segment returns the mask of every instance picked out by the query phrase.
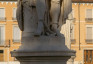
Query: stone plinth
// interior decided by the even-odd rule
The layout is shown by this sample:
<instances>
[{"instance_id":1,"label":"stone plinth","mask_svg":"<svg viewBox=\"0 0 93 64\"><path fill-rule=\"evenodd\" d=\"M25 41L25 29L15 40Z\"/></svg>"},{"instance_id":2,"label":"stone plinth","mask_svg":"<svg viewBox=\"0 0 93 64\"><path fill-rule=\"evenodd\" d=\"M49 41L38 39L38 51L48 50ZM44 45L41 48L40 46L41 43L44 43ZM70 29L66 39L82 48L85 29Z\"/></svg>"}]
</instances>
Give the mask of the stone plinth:
<instances>
[{"instance_id":1,"label":"stone plinth","mask_svg":"<svg viewBox=\"0 0 93 64\"><path fill-rule=\"evenodd\" d=\"M75 51L69 50L65 45L65 38L63 37L53 37L49 36L51 37L47 36L42 36L40 37L23 37L22 40L22 45L19 49L19 50L11 52L12 56L17 58L18 60L18 62L19 60L21 64L66 64L67 60L71 58L71 56L75 56Z\"/></svg>"}]
</instances>

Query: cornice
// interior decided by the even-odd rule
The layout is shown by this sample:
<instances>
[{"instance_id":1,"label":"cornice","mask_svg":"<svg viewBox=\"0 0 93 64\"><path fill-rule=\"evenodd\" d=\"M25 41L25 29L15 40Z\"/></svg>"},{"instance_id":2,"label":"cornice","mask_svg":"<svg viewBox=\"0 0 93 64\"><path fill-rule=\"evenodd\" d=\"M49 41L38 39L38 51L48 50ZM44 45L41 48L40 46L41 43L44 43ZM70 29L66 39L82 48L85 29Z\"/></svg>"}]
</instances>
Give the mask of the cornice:
<instances>
[{"instance_id":1,"label":"cornice","mask_svg":"<svg viewBox=\"0 0 93 64\"><path fill-rule=\"evenodd\" d=\"M14 4L12 3L17 4L17 1L0 1L0 2L3 6L4 3L8 4L8 3L12 4Z\"/></svg>"},{"instance_id":2,"label":"cornice","mask_svg":"<svg viewBox=\"0 0 93 64\"><path fill-rule=\"evenodd\" d=\"M72 3L93 3L93 0L72 0ZM1 1L18 1L16 0L0 0Z\"/></svg>"},{"instance_id":3,"label":"cornice","mask_svg":"<svg viewBox=\"0 0 93 64\"><path fill-rule=\"evenodd\" d=\"M93 0L72 0L73 3L93 3Z\"/></svg>"}]
</instances>

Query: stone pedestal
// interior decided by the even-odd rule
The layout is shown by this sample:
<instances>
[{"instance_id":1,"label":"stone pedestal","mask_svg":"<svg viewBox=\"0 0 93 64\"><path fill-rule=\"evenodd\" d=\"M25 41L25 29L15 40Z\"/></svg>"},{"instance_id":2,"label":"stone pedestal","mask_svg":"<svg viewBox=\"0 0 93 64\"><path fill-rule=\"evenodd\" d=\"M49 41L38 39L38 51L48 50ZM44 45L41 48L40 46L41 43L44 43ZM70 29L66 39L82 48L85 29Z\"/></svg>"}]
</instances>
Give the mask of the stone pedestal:
<instances>
[{"instance_id":1,"label":"stone pedestal","mask_svg":"<svg viewBox=\"0 0 93 64\"><path fill-rule=\"evenodd\" d=\"M66 64L67 60L71 58L71 56L75 56L75 51L69 50L65 45L65 38L63 37L57 37L53 36L55 37L49 36L43 36L39 37L23 37L22 40L22 46L18 49L20 50L14 51L11 52L12 56L12 57L16 57L17 60L20 61L21 64Z\"/></svg>"}]
</instances>

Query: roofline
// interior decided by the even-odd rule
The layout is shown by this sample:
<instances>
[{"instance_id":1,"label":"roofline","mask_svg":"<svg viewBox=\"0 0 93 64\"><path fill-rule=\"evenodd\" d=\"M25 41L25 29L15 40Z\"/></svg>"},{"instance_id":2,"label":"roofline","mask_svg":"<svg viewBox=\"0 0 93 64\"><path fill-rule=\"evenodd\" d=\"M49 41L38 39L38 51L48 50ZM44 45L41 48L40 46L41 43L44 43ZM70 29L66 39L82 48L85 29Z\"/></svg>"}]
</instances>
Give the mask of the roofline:
<instances>
[{"instance_id":1,"label":"roofline","mask_svg":"<svg viewBox=\"0 0 93 64\"><path fill-rule=\"evenodd\" d=\"M93 3L93 1L76 1L72 0L72 3ZM18 1L16 0L0 0L1 1Z\"/></svg>"},{"instance_id":2,"label":"roofline","mask_svg":"<svg viewBox=\"0 0 93 64\"><path fill-rule=\"evenodd\" d=\"M72 3L93 3L93 1L72 1Z\"/></svg>"}]
</instances>

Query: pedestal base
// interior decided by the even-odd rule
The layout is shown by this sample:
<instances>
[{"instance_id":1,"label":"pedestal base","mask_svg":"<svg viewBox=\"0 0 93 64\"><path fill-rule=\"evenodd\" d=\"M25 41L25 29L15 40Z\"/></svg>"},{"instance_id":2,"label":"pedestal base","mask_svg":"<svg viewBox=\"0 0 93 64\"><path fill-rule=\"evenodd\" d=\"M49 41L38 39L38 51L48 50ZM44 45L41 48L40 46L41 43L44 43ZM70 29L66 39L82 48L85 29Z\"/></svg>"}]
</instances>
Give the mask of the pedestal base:
<instances>
[{"instance_id":1,"label":"pedestal base","mask_svg":"<svg viewBox=\"0 0 93 64\"><path fill-rule=\"evenodd\" d=\"M75 53L76 52L72 51L67 52L69 51L65 52L67 51L62 51L58 52L56 51L54 52L12 52L12 56L15 57L16 57L16 59L20 61L20 64L66 64L68 60L69 59L70 59L73 54L73 57Z\"/></svg>"},{"instance_id":2,"label":"pedestal base","mask_svg":"<svg viewBox=\"0 0 93 64\"><path fill-rule=\"evenodd\" d=\"M31 38L33 37L24 38L23 36L22 41L22 45L19 49L19 50L11 52L12 56L19 60L21 64L66 64L67 60L71 58L71 56L75 56L75 51L69 50L65 45L65 38L63 37L52 37L40 36L42 37L37 37Z\"/></svg>"}]
</instances>

